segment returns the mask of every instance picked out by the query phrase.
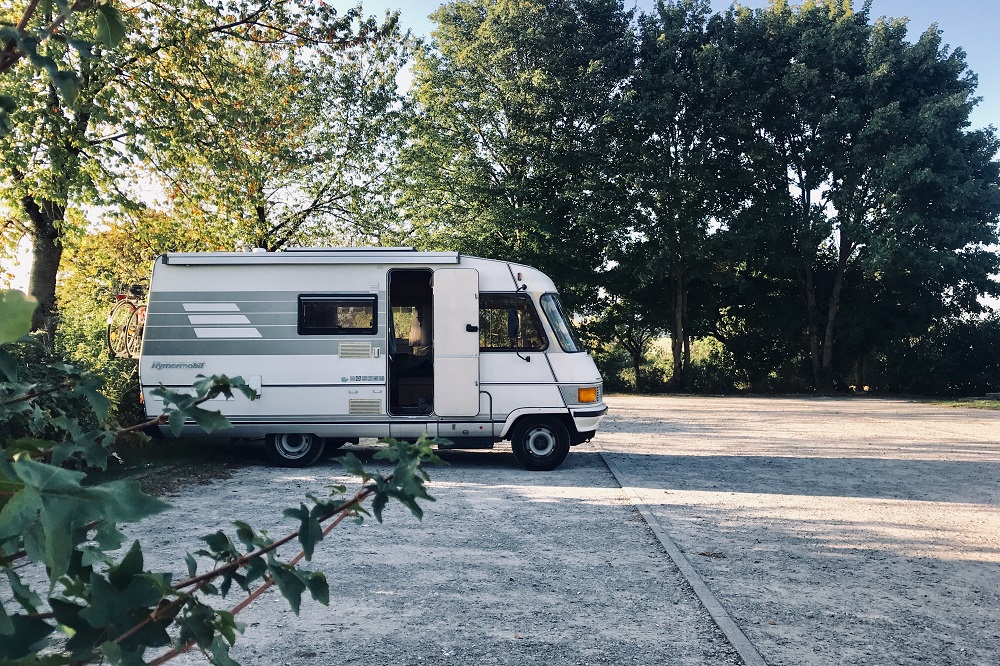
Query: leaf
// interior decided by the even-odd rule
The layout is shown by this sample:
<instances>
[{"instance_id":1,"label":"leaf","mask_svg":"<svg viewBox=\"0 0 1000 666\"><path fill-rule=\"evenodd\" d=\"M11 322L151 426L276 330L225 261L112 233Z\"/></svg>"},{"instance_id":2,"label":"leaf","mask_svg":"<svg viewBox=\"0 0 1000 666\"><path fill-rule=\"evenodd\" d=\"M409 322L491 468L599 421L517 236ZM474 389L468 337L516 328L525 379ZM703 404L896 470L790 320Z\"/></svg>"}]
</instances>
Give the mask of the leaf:
<instances>
[{"instance_id":1,"label":"leaf","mask_svg":"<svg viewBox=\"0 0 1000 666\"><path fill-rule=\"evenodd\" d=\"M163 598L156 585L144 576L133 577L125 588L119 590L101 575L94 575L91 579L91 605L82 611L79 615L95 628L107 627L130 611L138 609L152 609Z\"/></svg>"},{"instance_id":2,"label":"leaf","mask_svg":"<svg viewBox=\"0 0 1000 666\"><path fill-rule=\"evenodd\" d=\"M120 14L112 5L107 4L97 6L97 40L106 47L112 48L118 45L125 37L125 28Z\"/></svg>"},{"instance_id":3,"label":"leaf","mask_svg":"<svg viewBox=\"0 0 1000 666\"><path fill-rule=\"evenodd\" d=\"M309 510L303 503L298 509L287 509L283 512L285 516L293 518L298 518L300 522L298 539L302 545L306 561L311 560L315 545L323 539L323 529L317 518Z\"/></svg>"},{"instance_id":4,"label":"leaf","mask_svg":"<svg viewBox=\"0 0 1000 666\"><path fill-rule=\"evenodd\" d=\"M179 437L183 428L185 420L185 415L179 411L171 411L168 417L168 422L171 433L175 437Z\"/></svg>"},{"instance_id":5,"label":"leaf","mask_svg":"<svg viewBox=\"0 0 1000 666\"><path fill-rule=\"evenodd\" d=\"M215 635L213 623L215 612L212 608L193 599L189 599L183 610L177 617L177 621L180 631L176 644L181 645L193 640L199 647L206 648L210 645Z\"/></svg>"},{"instance_id":6,"label":"leaf","mask_svg":"<svg viewBox=\"0 0 1000 666\"><path fill-rule=\"evenodd\" d=\"M140 544L137 539L133 543L128 553L117 566L111 567L108 577L110 583L120 590L125 588L132 580L136 576L142 573L143 569L143 557Z\"/></svg>"},{"instance_id":7,"label":"leaf","mask_svg":"<svg viewBox=\"0 0 1000 666\"><path fill-rule=\"evenodd\" d=\"M26 610L30 613L37 613L37 610L42 604L41 600L31 587L22 583L19 577L13 569L7 569L8 581L11 587L16 601Z\"/></svg>"},{"instance_id":8,"label":"leaf","mask_svg":"<svg viewBox=\"0 0 1000 666\"><path fill-rule=\"evenodd\" d=\"M306 586L296 571L283 565L269 565L268 570L274 578L281 593L288 602L290 607L295 614L298 615L301 603L301 595L306 590Z\"/></svg>"},{"instance_id":9,"label":"leaf","mask_svg":"<svg viewBox=\"0 0 1000 666\"><path fill-rule=\"evenodd\" d=\"M0 344L11 342L20 338L30 332L32 315L37 306L37 301L19 291L0 291Z\"/></svg>"},{"instance_id":10,"label":"leaf","mask_svg":"<svg viewBox=\"0 0 1000 666\"><path fill-rule=\"evenodd\" d=\"M10 618L13 628L13 633L9 635L0 634L0 661L5 661L19 659L32 653L42 641L55 631L55 627L40 619L15 615Z\"/></svg>"},{"instance_id":11,"label":"leaf","mask_svg":"<svg viewBox=\"0 0 1000 666\"><path fill-rule=\"evenodd\" d=\"M83 40L70 38L66 40L69 46L70 46L79 53L82 59L88 60L93 58L92 44Z\"/></svg>"},{"instance_id":12,"label":"leaf","mask_svg":"<svg viewBox=\"0 0 1000 666\"><path fill-rule=\"evenodd\" d=\"M15 356L5 349L0 348L0 371L6 378L8 382L16 382L18 374L17 372L18 362Z\"/></svg>"},{"instance_id":13,"label":"leaf","mask_svg":"<svg viewBox=\"0 0 1000 666\"><path fill-rule=\"evenodd\" d=\"M25 488L15 494L0 511L0 544L22 535L30 558L44 560L54 579L67 571L73 546L72 532L93 520L103 520L111 523L132 522L160 512L169 507L166 503L142 493L135 481L118 481L87 487L81 485L84 474L29 460L21 460L11 464L15 473L25 484Z\"/></svg>"},{"instance_id":14,"label":"leaf","mask_svg":"<svg viewBox=\"0 0 1000 666\"><path fill-rule=\"evenodd\" d=\"M211 656L211 662L219 666L240 666L240 664L232 659L229 655L230 644L221 636L216 636L213 641L209 649Z\"/></svg>"},{"instance_id":15,"label":"leaf","mask_svg":"<svg viewBox=\"0 0 1000 666\"><path fill-rule=\"evenodd\" d=\"M319 571L311 573L307 580L307 585L312 598L323 605L329 606L329 587L328 582L324 574Z\"/></svg>"},{"instance_id":16,"label":"leaf","mask_svg":"<svg viewBox=\"0 0 1000 666\"><path fill-rule=\"evenodd\" d=\"M263 557L258 556L247 561L245 567L247 572L245 577L245 581L248 585L256 580L261 579L267 574L267 565Z\"/></svg>"},{"instance_id":17,"label":"leaf","mask_svg":"<svg viewBox=\"0 0 1000 666\"><path fill-rule=\"evenodd\" d=\"M231 425L228 419L218 411L210 411L196 407L186 411L186 416L194 420L198 426L202 428L207 434L217 429L229 427Z\"/></svg>"},{"instance_id":18,"label":"leaf","mask_svg":"<svg viewBox=\"0 0 1000 666\"><path fill-rule=\"evenodd\" d=\"M76 101L79 95L79 83L74 73L61 70L50 72L50 76L66 106L72 106Z\"/></svg>"},{"instance_id":19,"label":"leaf","mask_svg":"<svg viewBox=\"0 0 1000 666\"><path fill-rule=\"evenodd\" d=\"M0 599L0 635L4 635L11 636L14 632L14 627L9 615L8 615L2 599Z\"/></svg>"},{"instance_id":20,"label":"leaf","mask_svg":"<svg viewBox=\"0 0 1000 666\"><path fill-rule=\"evenodd\" d=\"M81 396L86 399L97 416L102 421L107 418L110 401L101 391L103 382L89 375L85 375L76 382L73 392L73 396Z\"/></svg>"}]
</instances>

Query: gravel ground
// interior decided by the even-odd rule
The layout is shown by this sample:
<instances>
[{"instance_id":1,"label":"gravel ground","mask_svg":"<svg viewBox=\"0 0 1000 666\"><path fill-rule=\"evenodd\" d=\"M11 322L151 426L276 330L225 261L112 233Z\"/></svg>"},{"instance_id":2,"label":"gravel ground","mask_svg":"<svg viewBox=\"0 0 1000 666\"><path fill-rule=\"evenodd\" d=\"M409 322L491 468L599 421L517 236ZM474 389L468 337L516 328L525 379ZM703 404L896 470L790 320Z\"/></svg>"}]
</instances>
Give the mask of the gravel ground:
<instances>
[{"instance_id":1,"label":"gravel ground","mask_svg":"<svg viewBox=\"0 0 1000 666\"><path fill-rule=\"evenodd\" d=\"M946 408L899 400L848 399L632 398L611 401L612 412L597 443L681 549L715 595L769 664L996 664L1000 658L1000 510L1000 412Z\"/></svg>"},{"instance_id":2,"label":"gravel ground","mask_svg":"<svg viewBox=\"0 0 1000 666\"><path fill-rule=\"evenodd\" d=\"M578 447L556 473L533 473L520 469L507 446L490 451L440 453L449 465L430 468L432 502L421 523L398 505L387 510L384 523L343 524L318 548L313 565L327 573L332 588L329 608L306 600L297 619L276 592L268 592L239 616L248 626L232 653L243 664L470 664L493 665L548 664L737 664L741 661L621 490L594 447ZM154 556L147 558L147 565L175 567L185 552L199 548L196 538L241 515L277 536L291 529L287 523L271 525L267 522L304 495L347 480L332 461L300 472L270 468L261 461L207 486L189 486L167 498L175 508L135 529ZM369 462L373 447L346 447ZM172 663L204 663L203 657L186 655Z\"/></svg>"},{"instance_id":3,"label":"gravel ground","mask_svg":"<svg viewBox=\"0 0 1000 666\"><path fill-rule=\"evenodd\" d=\"M1000 519L1000 414L889 400L673 397L608 399L612 412L593 443L574 448L564 466L549 474L520 470L507 447L481 452L443 452L449 466L431 469L433 502L420 523L398 505L387 511L385 524L342 525L318 550L314 565L328 573L332 587L329 608L306 600L297 619L277 593L267 593L239 617L249 626L232 654L244 664L737 664L742 662L628 499L635 496L678 546L768 664L996 664L1000 649L998 574ZM247 449L252 464L208 485L188 484L171 495L172 511L135 528L147 545L147 565L182 568L183 553L198 548L197 538L241 516L277 535L290 527L275 521L282 508L345 478L332 461L300 472L267 467L258 451ZM613 463L629 493L616 483L601 455ZM369 461L373 446L348 447ZM203 663L202 657L186 656L173 663Z\"/></svg>"}]
</instances>

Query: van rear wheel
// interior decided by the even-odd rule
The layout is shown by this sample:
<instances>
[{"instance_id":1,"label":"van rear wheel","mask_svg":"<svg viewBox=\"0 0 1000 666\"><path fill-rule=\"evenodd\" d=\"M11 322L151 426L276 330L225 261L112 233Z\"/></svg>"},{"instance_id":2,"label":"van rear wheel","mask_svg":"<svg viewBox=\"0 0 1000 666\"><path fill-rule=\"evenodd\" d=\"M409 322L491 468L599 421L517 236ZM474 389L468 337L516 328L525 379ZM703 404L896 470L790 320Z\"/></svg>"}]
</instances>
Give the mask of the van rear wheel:
<instances>
[{"instance_id":1,"label":"van rear wheel","mask_svg":"<svg viewBox=\"0 0 1000 666\"><path fill-rule=\"evenodd\" d=\"M562 464L569 452L569 434L566 428L558 419L551 417L536 417L523 420L516 426L511 436L511 445L515 458L524 468L534 471L550 471Z\"/></svg>"},{"instance_id":2,"label":"van rear wheel","mask_svg":"<svg viewBox=\"0 0 1000 666\"><path fill-rule=\"evenodd\" d=\"M265 439L265 448L268 456L273 464L285 467L306 467L312 464L322 455L324 447L324 440L314 435L306 433L269 434Z\"/></svg>"}]
</instances>

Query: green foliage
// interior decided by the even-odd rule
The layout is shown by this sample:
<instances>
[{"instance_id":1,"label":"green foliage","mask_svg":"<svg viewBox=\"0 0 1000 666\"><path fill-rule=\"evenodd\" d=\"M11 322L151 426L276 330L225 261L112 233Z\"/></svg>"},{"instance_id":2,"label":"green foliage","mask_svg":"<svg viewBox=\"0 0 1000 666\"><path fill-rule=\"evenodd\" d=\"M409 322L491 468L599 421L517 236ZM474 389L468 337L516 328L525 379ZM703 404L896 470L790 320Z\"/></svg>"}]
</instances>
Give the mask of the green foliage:
<instances>
[{"instance_id":1,"label":"green foliage","mask_svg":"<svg viewBox=\"0 0 1000 666\"><path fill-rule=\"evenodd\" d=\"M11 342L30 333L30 319L36 305L31 298L18 291L2 291L0 295L0 308L7 315L0 320L0 344Z\"/></svg>"},{"instance_id":2,"label":"green foliage","mask_svg":"<svg viewBox=\"0 0 1000 666\"><path fill-rule=\"evenodd\" d=\"M368 473L352 459L347 466L362 477L362 490L347 498L344 487L333 487L328 497L308 496L309 502L284 511L300 528L278 541L237 520L235 541L221 531L203 538L206 547L185 557L188 577L179 581L172 573L147 570L141 543L136 540L120 558L113 554L127 541L118 526L156 515L168 505L141 492L135 481L102 481L91 476L89 470L105 468L117 431L103 430L99 424L107 414L107 400L100 394L100 379L66 364L49 364L47 373L24 365L14 346L35 350L38 344L26 338L0 345L0 447L0 565L11 592L0 603L0 663L64 664L106 661L113 664L145 663L147 650L168 649L160 658L167 658L195 644L213 664L235 664L228 651L244 627L234 619L240 606L230 611L217 609L205 602L208 596L226 597L235 586L250 594L244 605L274 584L297 614L304 594L323 604L329 603L329 586L323 572L304 570L295 565L302 558L309 560L330 527L347 515L364 516L363 502L372 499L372 511L380 521L387 502L394 498L421 518L420 500L430 501L423 464L438 461L426 437L412 445L389 440L390 448L377 456L396 463L390 476ZM199 406L207 400L240 392L252 399L255 395L240 378L199 377L189 393L158 389L166 407L160 420L174 428L190 419L208 430L229 425L225 418ZM0 318L14 332L26 330L32 314L22 297L4 294L0 302ZM37 589L21 580L14 565L24 560L43 565L48 581ZM278 557L278 548L297 539L303 553L286 561ZM211 563L208 571L198 574L198 557ZM66 469L72 461L86 471ZM82 422L99 423L94 429L81 426Z\"/></svg>"},{"instance_id":3,"label":"green foliage","mask_svg":"<svg viewBox=\"0 0 1000 666\"><path fill-rule=\"evenodd\" d=\"M417 53L413 94L417 116L409 144L401 156L401 207L417 245L473 252L478 255L518 261L541 268L557 282L572 308L594 295L609 244L619 229L627 185L615 162L623 142L623 99L633 60L634 38L629 26L631 16L617 0L512 1L462 0L445 4L431 16L438 25L430 48Z\"/></svg>"},{"instance_id":4,"label":"green foliage","mask_svg":"<svg viewBox=\"0 0 1000 666\"><path fill-rule=\"evenodd\" d=\"M978 396L1000 391L1000 314L994 313L990 316L978 318L952 318L936 324L923 335L900 338L880 347L867 368L866 379L874 390L946 396Z\"/></svg>"}]
</instances>

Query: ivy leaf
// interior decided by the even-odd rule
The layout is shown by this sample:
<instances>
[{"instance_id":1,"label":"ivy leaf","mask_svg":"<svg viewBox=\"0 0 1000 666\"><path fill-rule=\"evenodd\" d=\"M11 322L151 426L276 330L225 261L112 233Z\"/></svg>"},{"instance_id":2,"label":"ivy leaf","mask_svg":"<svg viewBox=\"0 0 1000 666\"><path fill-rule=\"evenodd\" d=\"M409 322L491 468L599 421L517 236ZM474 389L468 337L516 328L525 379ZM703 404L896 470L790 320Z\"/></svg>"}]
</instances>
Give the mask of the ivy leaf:
<instances>
[{"instance_id":1,"label":"ivy leaf","mask_svg":"<svg viewBox=\"0 0 1000 666\"><path fill-rule=\"evenodd\" d=\"M0 344L14 341L29 333L31 329L31 319L38 302L19 291L1 291L0 296ZM3 371L10 376L9 369Z\"/></svg>"},{"instance_id":2,"label":"ivy leaf","mask_svg":"<svg viewBox=\"0 0 1000 666\"><path fill-rule=\"evenodd\" d=\"M111 4L105 4L97 6L97 40L106 47L112 48L118 45L125 37L125 28L120 13Z\"/></svg>"}]
</instances>

